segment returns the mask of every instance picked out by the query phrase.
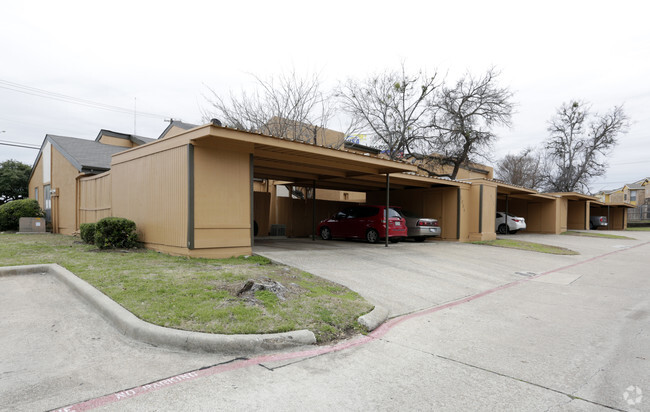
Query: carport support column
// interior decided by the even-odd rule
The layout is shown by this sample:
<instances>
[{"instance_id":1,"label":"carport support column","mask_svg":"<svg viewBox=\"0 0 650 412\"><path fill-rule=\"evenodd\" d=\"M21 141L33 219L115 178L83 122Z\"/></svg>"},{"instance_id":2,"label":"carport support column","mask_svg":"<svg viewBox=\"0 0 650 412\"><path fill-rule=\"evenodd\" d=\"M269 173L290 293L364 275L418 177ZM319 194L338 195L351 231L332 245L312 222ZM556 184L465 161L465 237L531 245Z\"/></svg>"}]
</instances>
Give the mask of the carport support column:
<instances>
[{"instance_id":1,"label":"carport support column","mask_svg":"<svg viewBox=\"0 0 650 412\"><path fill-rule=\"evenodd\" d=\"M389 239L389 210L390 198L389 194L390 190L390 175L388 172L386 175L386 197L385 220L385 247L388 247Z\"/></svg>"},{"instance_id":2,"label":"carport support column","mask_svg":"<svg viewBox=\"0 0 650 412\"><path fill-rule=\"evenodd\" d=\"M509 231L508 220L508 207L509 199L508 194L506 194L505 209L505 220L504 218L505 224L505 231L504 235L507 235Z\"/></svg>"},{"instance_id":3,"label":"carport support column","mask_svg":"<svg viewBox=\"0 0 650 412\"><path fill-rule=\"evenodd\" d=\"M249 165L250 169L249 173L250 177L250 241L251 249L254 245L254 157L252 153L250 153L249 158Z\"/></svg>"},{"instance_id":4,"label":"carport support column","mask_svg":"<svg viewBox=\"0 0 650 412\"><path fill-rule=\"evenodd\" d=\"M316 237L315 233L316 227L316 183L314 179L312 189L312 220L312 241L315 241Z\"/></svg>"}]
</instances>

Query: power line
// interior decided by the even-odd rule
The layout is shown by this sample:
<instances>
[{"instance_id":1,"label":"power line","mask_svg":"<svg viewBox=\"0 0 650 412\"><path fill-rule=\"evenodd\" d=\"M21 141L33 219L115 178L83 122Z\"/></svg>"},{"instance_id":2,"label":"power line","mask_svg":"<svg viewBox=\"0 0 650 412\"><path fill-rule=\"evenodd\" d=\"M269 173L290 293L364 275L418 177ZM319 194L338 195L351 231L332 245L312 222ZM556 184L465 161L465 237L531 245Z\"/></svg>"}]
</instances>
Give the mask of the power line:
<instances>
[{"instance_id":1,"label":"power line","mask_svg":"<svg viewBox=\"0 0 650 412\"><path fill-rule=\"evenodd\" d=\"M101 103L85 99L78 98L63 94L49 91L12 82L0 79L0 88L34 96L41 97L73 104L104 110L130 115L134 114L134 110L132 109ZM145 112L136 112L137 115L154 118L160 118L164 119L168 116Z\"/></svg>"},{"instance_id":2,"label":"power line","mask_svg":"<svg viewBox=\"0 0 650 412\"><path fill-rule=\"evenodd\" d=\"M40 150L40 146L30 145L25 144L17 142L8 141L2 140L0 140L0 145L14 146L17 147L33 149Z\"/></svg>"}]
</instances>

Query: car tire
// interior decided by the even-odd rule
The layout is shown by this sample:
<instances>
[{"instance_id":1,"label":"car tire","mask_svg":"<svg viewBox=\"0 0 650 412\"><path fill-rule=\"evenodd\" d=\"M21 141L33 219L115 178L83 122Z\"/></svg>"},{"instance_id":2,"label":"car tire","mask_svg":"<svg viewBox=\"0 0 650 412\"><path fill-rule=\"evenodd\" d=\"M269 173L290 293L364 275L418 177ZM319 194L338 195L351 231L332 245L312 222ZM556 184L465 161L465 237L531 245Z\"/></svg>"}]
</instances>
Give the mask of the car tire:
<instances>
[{"instance_id":1,"label":"car tire","mask_svg":"<svg viewBox=\"0 0 650 412\"><path fill-rule=\"evenodd\" d=\"M331 230L326 226L324 227L322 227L320 231L320 235L323 240L330 240L332 239Z\"/></svg>"},{"instance_id":2,"label":"car tire","mask_svg":"<svg viewBox=\"0 0 650 412\"><path fill-rule=\"evenodd\" d=\"M500 224L498 228L498 233L501 234L506 234L506 225L504 224Z\"/></svg>"},{"instance_id":3,"label":"car tire","mask_svg":"<svg viewBox=\"0 0 650 412\"><path fill-rule=\"evenodd\" d=\"M589 224L590 230L594 230L596 229L594 224L590 222L590 226Z\"/></svg>"},{"instance_id":4,"label":"car tire","mask_svg":"<svg viewBox=\"0 0 650 412\"><path fill-rule=\"evenodd\" d=\"M369 243L373 244L378 242L379 238L379 233L374 229L369 229L366 233L366 239Z\"/></svg>"},{"instance_id":5,"label":"car tire","mask_svg":"<svg viewBox=\"0 0 650 412\"><path fill-rule=\"evenodd\" d=\"M414 240L416 242L424 242L426 238L423 236L417 236L419 237L415 237Z\"/></svg>"}]
</instances>

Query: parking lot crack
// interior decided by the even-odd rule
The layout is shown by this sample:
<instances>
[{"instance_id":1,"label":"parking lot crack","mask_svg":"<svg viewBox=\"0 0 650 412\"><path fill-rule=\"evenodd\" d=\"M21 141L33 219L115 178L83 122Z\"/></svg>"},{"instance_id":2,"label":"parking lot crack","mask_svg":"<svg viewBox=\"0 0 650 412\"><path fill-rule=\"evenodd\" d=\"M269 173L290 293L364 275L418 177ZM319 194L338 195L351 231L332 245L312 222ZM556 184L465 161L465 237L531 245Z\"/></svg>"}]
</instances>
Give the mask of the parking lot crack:
<instances>
[{"instance_id":1,"label":"parking lot crack","mask_svg":"<svg viewBox=\"0 0 650 412\"><path fill-rule=\"evenodd\" d=\"M388 343L404 347L410 350L417 351L446 361L451 362L499 376L505 378L527 384L568 397L567 404L574 400L579 400L608 409L622 412L625 410L580 397L575 395L580 389L573 392L573 394L568 393L546 386L520 378L480 366L431 352L412 347L382 338L381 340ZM581 386L582 389L590 380L600 372L600 368L595 374L588 379L586 383ZM546 409L549 410L562 404L561 402Z\"/></svg>"}]
</instances>

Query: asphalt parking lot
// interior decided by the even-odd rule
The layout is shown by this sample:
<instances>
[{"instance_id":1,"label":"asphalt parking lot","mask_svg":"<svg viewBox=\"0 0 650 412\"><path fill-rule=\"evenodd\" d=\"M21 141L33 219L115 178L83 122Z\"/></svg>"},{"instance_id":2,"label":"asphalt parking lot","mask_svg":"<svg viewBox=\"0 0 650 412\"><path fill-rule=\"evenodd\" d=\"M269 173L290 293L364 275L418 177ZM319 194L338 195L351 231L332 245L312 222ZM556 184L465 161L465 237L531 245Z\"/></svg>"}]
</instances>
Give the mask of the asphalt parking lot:
<instances>
[{"instance_id":1,"label":"asphalt parking lot","mask_svg":"<svg viewBox=\"0 0 650 412\"><path fill-rule=\"evenodd\" d=\"M515 235L522 239L568 247L582 253L577 256L558 256L473 245L441 242L403 243L386 247L358 242L290 240L258 243L254 251L350 286L373 302L386 305L394 318L376 332L329 347L309 347L274 354L225 356L173 351L144 345L121 336L59 283L42 275L0 278L0 295L4 316L0 318L0 410L84 409L97 406L98 410L362 410L650 410L650 283L649 268L650 233L627 233L636 240L578 238L567 236Z\"/></svg>"}]
</instances>

